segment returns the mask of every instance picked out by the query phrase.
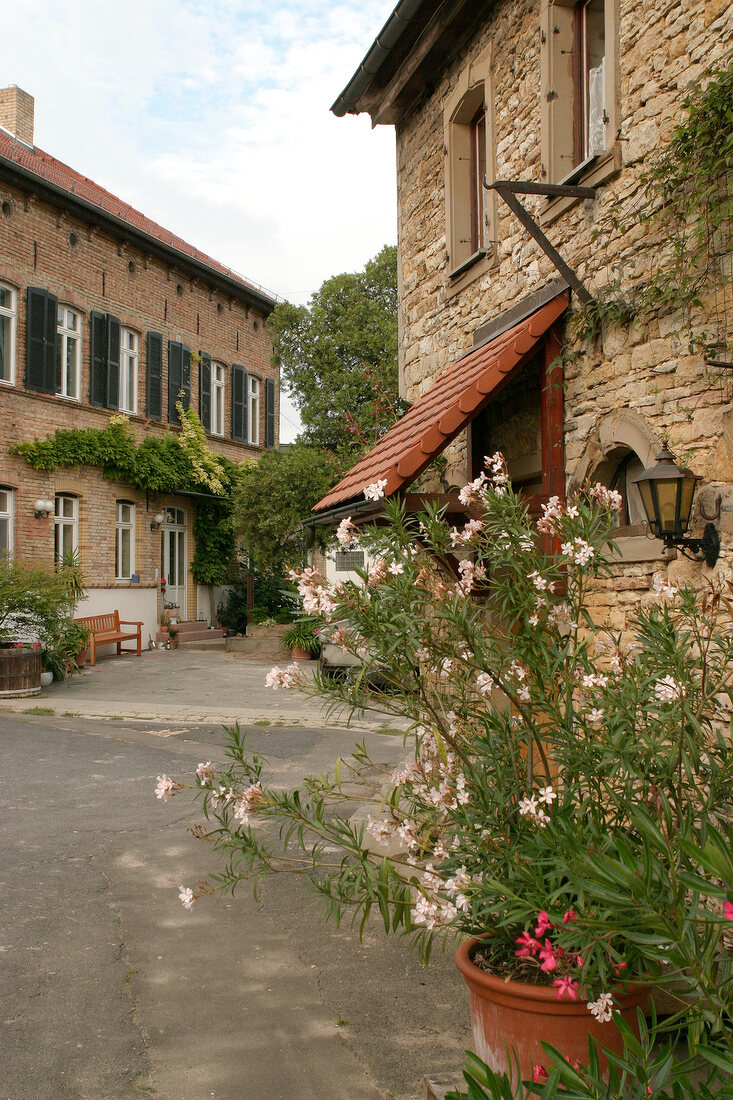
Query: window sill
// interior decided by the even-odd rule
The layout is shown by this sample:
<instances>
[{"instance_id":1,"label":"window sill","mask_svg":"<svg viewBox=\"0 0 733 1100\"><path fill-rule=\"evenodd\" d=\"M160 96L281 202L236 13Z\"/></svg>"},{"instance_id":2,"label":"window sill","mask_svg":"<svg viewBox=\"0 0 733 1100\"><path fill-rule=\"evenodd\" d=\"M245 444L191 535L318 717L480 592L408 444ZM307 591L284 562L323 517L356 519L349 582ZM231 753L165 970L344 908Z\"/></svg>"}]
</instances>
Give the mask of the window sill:
<instances>
[{"instance_id":1,"label":"window sill","mask_svg":"<svg viewBox=\"0 0 733 1100\"><path fill-rule=\"evenodd\" d=\"M611 564L650 562L657 561L668 563L676 558L676 552L666 549L662 540L649 537L645 524L641 532L638 527L620 527L610 533L610 537L618 549L618 554L609 554L608 559Z\"/></svg>"},{"instance_id":2,"label":"window sill","mask_svg":"<svg viewBox=\"0 0 733 1100\"><path fill-rule=\"evenodd\" d=\"M620 147L617 143L607 152L596 156L579 165L559 182L563 184L575 184L590 187L596 187L608 181L621 170L621 154ZM569 196L559 196L548 200L540 211L539 224L543 227L550 225L571 208L583 200Z\"/></svg>"},{"instance_id":3,"label":"window sill","mask_svg":"<svg viewBox=\"0 0 733 1100\"><path fill-rule=\"evenodd\" d=\"M496 249L492 247L475 253L460 265L449 272L446 278L446 296L449 298L460 292L478 278L484 275L496 265Z\"/></svg>"}]
</instances>

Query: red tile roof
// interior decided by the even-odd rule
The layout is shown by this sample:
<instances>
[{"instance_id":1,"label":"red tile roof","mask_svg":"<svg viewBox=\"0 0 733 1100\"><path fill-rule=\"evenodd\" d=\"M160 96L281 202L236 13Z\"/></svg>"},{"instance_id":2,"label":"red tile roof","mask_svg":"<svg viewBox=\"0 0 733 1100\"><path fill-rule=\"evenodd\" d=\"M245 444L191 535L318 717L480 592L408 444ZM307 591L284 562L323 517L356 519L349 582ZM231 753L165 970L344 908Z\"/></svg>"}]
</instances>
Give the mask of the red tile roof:
<instances>
[{"instance_id":1,"label":"red tile roof","mask_svg":"<svg viewBox=\"0 0 733 1100\"><path fill-rule=\"evenodd\" d=\"M258 295L270 299L274 303L278 298L257 284L249 281L159 225L125 202L55 158L36 147L28 147L0 129L0 158L10 161L41 179L98 208L100 212L122 220L138 231L146 234L182 255L208 267L214 272Z\"/></svg>"},{"instance_id":2,"label":"red tile roof","mask_svg":"<svg viewBox=\"0 0 733 1100\"><path fill-rule=\"evenodd\" d=\"M491 395L512 376L554 322L568 306L569 294L565 290L531 315L464 356L446 369L429 389L370 451L312 509L316 513L361 497L365 488L378 480L386 479L385 495L389 496L409 485L488 402Z\"/></svg>"}]
</instances>

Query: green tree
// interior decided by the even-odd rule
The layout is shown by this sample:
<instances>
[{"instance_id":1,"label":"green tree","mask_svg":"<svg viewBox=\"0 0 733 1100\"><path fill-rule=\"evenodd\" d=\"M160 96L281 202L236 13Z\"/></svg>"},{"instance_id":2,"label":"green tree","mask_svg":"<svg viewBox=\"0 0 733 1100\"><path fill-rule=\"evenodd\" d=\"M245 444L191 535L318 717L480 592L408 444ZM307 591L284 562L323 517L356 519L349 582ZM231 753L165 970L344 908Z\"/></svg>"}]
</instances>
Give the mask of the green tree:
<instances>
[{"instance_id":1,"label":"green tree","mask_svg":"<svg viewBox=\"0 0 733 1100\"><path fill-rule=\"evenodd\" d=\"M397 246L385 246L360 272L337 275L325 281L306 307L281 302L271 315L275 362L280 366L282 378L302 417L304 442L350 457L364 446L371 446L393 423L404 408L398 396L397 339Z\"/></svg>"},{"instance_id":2,"label":"green tree","mask_svg":"<svg viewBox=\"0 0 733 1100\"><path fill-rule=\"evenodd\" d=\"M330 488L338 474L336 459L331 454L298 442L283 451L265 451L257 462L243 467L236 494L235 514L237 527L252 568L265 574L282 573L291 566L302 565L305 557L305 537L301 525L313 506Z\"/></svg>"}]
</instances>

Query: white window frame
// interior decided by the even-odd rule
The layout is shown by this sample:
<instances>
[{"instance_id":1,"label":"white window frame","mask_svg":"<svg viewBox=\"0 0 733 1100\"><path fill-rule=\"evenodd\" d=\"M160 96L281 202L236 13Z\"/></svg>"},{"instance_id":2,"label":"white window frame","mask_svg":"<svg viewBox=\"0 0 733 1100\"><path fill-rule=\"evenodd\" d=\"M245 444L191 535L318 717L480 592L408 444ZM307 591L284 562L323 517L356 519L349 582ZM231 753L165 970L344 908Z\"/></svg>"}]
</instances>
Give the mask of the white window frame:
<instances>
[{"instance_id":1,"label":"white window frame","mask_svg":"<svg viewBox=\"0 0 733 1100\"><path fill-rule=\"evenodd\" d=\"M14 490L6 486L0 486L0 498L3 494L6 497L4 509L0 500L0 527L5 525L7 537L7 544L6 548L7 556L12 558L14 551L14 510L15 512ZM0 554L3 550L0 546Z\"/></svg>"},{"instance_id":2,"label":"white window frame","mask_svg":"<svg viewBox=\"0 0 733 1100\"><path fill-rule=\"evenodd\" d=\"M259 378L249 374L247 388L248 432L248 442L252 445L258 446L260 442L260 395L261 387Z\"/></svg>"},{"instance_id":3,"label":"white window frame","mask_svg":"<svg viewBox=\"0 0 733 1100\"><path fill-rule=\"evenodd\" d=\"M79 516L78 503L78 498L69 493L56 493L54 501L54 558L57 563L62 559L64 536L63 532L65 528L70 528L72 532L72 544L70 549L78 551L79 533L79 527L78 520ZM62 502L71 502L71 515L65 515Z\"/></svg>"},{"instance_id":4,"label":"white window frame","mask_svg":"<svg viewBox=\"0 0 733 1100\"><path fill-rule=\"evenodd\" d=\"M81 335L81 313L73 307L59 303L57 315L57 352L56 375L56 395L78 402L80 393ZM70 350L72 355L71 371L72 376L70 381L67 363ZM70 320L73 316L75 327L70 327Z\"/></svg>"},{"instance_id":5,"label":"white window frame","mask_svg":"<svg viewBox=\"0 0 733 1100\"><path fill-rule=\"evenodd\" d=\"M139 349L140 343L138 333L121 325L120 330L119 393L118 406L120 411L132 414L137 414Z\"/></svg>"},{"instance_id":6,"label":"white window frame","mask_svg":"<svg viewBox=\"0 0 733 1100\"><path fill-rule=\"evenodd\" d=\"M212 435L223 436L225 431L225 423L224 419L226 406L225 400L226 382L226 367L220 362L212 361L211 366L210 403L210 431Z\"/></svg>"},{"instance_id":7,"label":"white window frame","mask_svg":"<svg viewBox=\"0 0 733 1100\"><path fill-rule=\"evenodd\" d=\"M17 326L17 293L14 287L0 281L0 289L10 294L10 306L0 305L0 319L9 319L9 345L6 368L7 372L7 377L0 376L0 382L9 385L15 385L16 334Z\"/></svg>"},{"instance_id":8,"label":"white window frame","mask_svg":"<svg viewBox=\"0 0 733 1100\"><path fill-rule=\"evenodd\" d=\"M136 507L133 502L119 499L116 503L115 543L115 580L129 580L136 571L135 565L136 535ZM123 566L123 543L125 534L129 535L129 572L125 572ZM129 519L123 519L123 512L124 508L129 508Z\"/></svg>"}]
</instances>

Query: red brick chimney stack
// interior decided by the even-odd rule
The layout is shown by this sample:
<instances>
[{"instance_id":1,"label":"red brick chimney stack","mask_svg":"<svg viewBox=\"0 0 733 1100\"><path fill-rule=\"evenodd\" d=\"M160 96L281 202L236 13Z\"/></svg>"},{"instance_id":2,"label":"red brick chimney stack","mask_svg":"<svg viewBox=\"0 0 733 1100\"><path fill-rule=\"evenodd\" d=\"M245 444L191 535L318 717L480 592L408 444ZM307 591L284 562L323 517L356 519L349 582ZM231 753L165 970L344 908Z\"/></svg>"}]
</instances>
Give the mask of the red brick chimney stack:
<instances>
[{"instance_id":1,"label":"red brick chimney stack","mask_svg":"<svg viewBox=\"0 0 733 1100\"><path fill-rule=\"evenodd\" d=\"M33 147L34 129L34 98L15 84L0 90L0 125L25 144Z\"/></svg>"}]
</instances>

